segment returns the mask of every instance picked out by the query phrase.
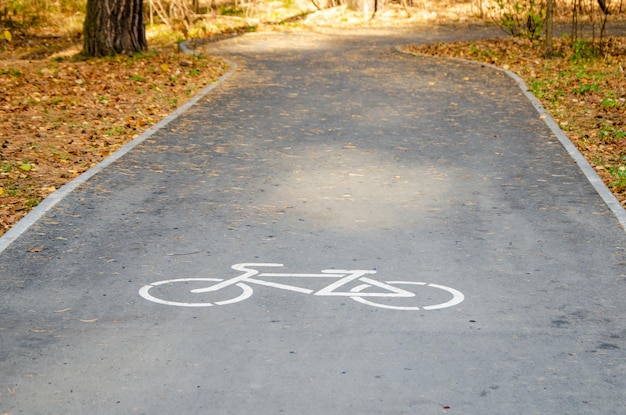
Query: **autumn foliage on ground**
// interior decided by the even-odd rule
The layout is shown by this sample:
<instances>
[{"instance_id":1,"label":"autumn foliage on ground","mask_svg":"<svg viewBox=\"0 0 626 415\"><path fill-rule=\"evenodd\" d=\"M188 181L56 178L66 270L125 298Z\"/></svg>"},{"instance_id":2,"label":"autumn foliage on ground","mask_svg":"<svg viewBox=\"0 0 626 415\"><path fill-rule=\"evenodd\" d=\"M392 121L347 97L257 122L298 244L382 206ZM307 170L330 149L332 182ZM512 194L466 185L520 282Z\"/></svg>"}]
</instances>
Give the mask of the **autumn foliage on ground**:
<instances>
[{"instance_id":1,"label":"autumn foliage on ground","mask_svg":"<svg viewBox=\"0 0 626 415\"><path fill-rule=\"evenodd\" d=\"M4 233L30 210L51 193L70 180L96 164L178 107L200 90L218 78L227 69L224 62L206 57L190 56L179 53L174 45L131 57L125 56L81 61L71 56L49 55L75 45L66 37L30 36L13 36L12 41L0 44L0 234Z\"/></svg>"}]
</instances>

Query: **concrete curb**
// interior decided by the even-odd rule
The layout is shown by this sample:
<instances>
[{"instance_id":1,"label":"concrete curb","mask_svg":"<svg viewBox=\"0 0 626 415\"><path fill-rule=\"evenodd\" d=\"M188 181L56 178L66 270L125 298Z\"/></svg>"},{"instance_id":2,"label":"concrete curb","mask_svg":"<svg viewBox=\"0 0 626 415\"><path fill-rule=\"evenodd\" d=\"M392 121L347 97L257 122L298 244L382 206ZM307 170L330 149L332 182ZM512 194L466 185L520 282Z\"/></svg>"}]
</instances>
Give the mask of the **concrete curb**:
<instances>
[{"instance_id":1,"label":"concrete curb","mask_svg":"<svg viewBox=\"0 0 626 415\"><path fill-rule=\"evenodd\" d=\"M228 78L233 75L237 68L235 63L224 59L230 66L230 70L221 76L217 81L206 87L179 108L137 137L121 147L114 153L95 166L86 171L51 194L7 232L0 237L0 253L4 251L14 241L27 230L46 213L62 200L79 186L84 183L133 149L188 110ZM180 50L189 54L195 54L195 52L187 48L185 42L179 45Z\"/></svg>"},{"instance_id":2,"label":"concrete curb","mask_svg":"<svg viewBox=\"0 0 626 415\"><path fill-rule=\"evenodd\" d=\"M480 65L503 72L513 79L537 111L541 118L555 135L568 153L577 164L587 179L591 184L602 199L612 212L620 224L622 229L626 231L626 211L604 183L597 173L589 163L584 156L562 130L540 102L529 89L525 82L516 74L513 72L490 64L458 58L445 57L445 58L475 65ZM432 57L431 55L421 54L412 52L405 50L401 47L397 47L396 50L401 53L417 56L425 56Z\"/></svg>"},{"instance_id":3,"label":"concrete curb","mask_svg":"<svg viewBox=\"0 0 626 415\"><path fill-rule=\"evenodd\" d=\"M497 68L505 73L517 82L520 88L539 113L541 117L547 125L557 137L565 149L578 165L591 184L615 216L624 230L626 231L626 211L615 196L611 192L584 156L567 136L560 128L556 122L545 109L538 99L531 93L523 80L513 72L499 68ZM494 67L492 65L487 66Z\"/></svg>"}]
</instances>

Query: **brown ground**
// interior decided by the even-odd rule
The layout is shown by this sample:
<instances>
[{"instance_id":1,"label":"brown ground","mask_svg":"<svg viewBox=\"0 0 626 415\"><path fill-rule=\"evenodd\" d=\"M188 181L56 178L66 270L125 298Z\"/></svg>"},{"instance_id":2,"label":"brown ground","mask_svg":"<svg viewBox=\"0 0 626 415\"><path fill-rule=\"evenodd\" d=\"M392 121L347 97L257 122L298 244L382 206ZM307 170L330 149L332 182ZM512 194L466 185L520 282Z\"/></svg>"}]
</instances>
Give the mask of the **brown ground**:
<instances>
[{"instance_id":1,"label":"brown ground","mask_svg":"<svg viewBox=\"0 0 626 415\"><path fill-rule=\"evenodd\" d=\"M227 67L223 62L210 58L194 58L178 53L174 45L156 46L156 51L139 56L77 61L71 58L80 48L80 42L67 36L15 35L10 43L0 39L0 236L51 192L97 163L162 118L223 73ZM411 49L417 53L427 53L481 60L511 69L523 77L622 202L626 204L626 76L626 37L612 39L607 59L574 59L570 48L563 44L559 58L544 61L541 48L521 39L505 38L489 41L437 45ZM398 21L405 12L397 7L381 13L376 20L360 19L358 15L341 7L309 15L301 25L386 25ZM404 23L429 20L433 14L420 18L418 9ZM290 31L298 28L298 24L288 24ZM277 27L264 27L273 31Z\"/></svg>"},{"instance_id":2,"label":"brown ground","mask_svg":"<svg viewBox=\"0 0 626 415\"><path fill-rule=\"evenodd\" d=\"M164 117L222 74L226 66L223 62L209 58L193 58L180 53L172 46L135 58L123 56L111 59L97 59L86 61L73 61L68 57L50 57L51 52L72 46L71 39L52 37L14 37L10 44L0 45L0 236L44 198L62 185L102 160L121 146Z\"/></svg>"}]
</instances>

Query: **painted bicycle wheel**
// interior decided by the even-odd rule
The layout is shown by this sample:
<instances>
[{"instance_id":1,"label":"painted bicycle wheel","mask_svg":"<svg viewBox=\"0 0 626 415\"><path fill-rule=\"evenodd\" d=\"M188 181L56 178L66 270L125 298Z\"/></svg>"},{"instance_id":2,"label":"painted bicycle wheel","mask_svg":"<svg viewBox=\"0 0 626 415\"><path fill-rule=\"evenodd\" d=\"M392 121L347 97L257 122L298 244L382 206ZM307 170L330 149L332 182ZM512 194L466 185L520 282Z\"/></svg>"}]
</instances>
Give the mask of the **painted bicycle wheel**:
<instances>
[{"instance_id":1,"label":"painted bicycle wheel","mask_svg":"<svg viewBox=\"0 0 626 415\"><path fill-rule=\"evenodd\" d=\"M390 297L382 298L377 302L372 300L375 296L364 297L355 295L352 299L363 304L386 309L411 311L424 310L435 310L454 306L460 303L464 300L464 295L459 291L455 289L441 285L421 282L405 281L386 281L386 284L397 286L408 285L413 286L414 297ZM362 284L352 289L351 292L358 293L362 293L372 286L369 284ZM409 288L402 287L404 290L411 291Z\"/></svg>"},{"instance_id":2,"label":"painted bicycle wheel","mask_svg":"<svg viewBox=\"0 0 626 415\"><path fill-rule=\"evenodd\" d=\"M246 284L238 283L228 287L227 299L220 299L216 301L207 294L198 294L192 293L192 290L197 289L199 284L206 286L205 282L220 282L224 279L210 278L183 278L181 279L164 280L145 285L139 290L139 294L146 300L165 305L184 307L208 307L216 305L227 305L245 300L253 294L252 288ZM184 301L188 295L193 301ZM226 288L218 291L221 295L225 295L219 291L226 291ZM217 294L211 293L211 297Z\"/></svg>"}]
</instances>

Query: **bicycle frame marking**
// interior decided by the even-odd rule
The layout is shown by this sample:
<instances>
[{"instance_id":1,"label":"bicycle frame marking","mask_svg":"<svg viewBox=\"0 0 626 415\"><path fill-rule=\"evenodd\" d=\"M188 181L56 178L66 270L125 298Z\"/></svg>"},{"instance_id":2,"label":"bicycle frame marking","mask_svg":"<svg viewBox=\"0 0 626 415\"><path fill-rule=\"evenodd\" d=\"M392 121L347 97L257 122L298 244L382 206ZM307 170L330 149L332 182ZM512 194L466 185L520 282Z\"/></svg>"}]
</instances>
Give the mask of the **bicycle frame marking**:
<instances>
[{"instance_id":1,"label":"bicycle frame marking","mask_svg":"<svg viewBox=\"0 0 626 415\"><path fill-rule=\"evenodd\" d=\"M433 310L450 307L458 304L464 300L464 295L459 291L449 287L421 282L409 281L391 281L383 282L367 277L377 273L373 270L347 270L329 269L323 270L319 273L284 273L262 272L253 268L262 267L282 267L284 264L272 263L236 263L230 268L244 273L238 276L224 280L216 278L186 278L160 281L145 285L140 289L139 294L144 298L159 304L189 307L209 307L215 305L226 305L245 300L253 294L253 290L248 284L253 284L306 294L310 294L318 296L335 296L348 297L363 304L386 309L401 310ZM241 294L234 298L221 301L209 302L178 302L161 299L150 294L150 290L155 287L182 282L205 282L216 282L208 287L189 290L193 294L215 292L230 286L236 286L243 290ZM415 298L415 294L397 286L408 285L435 288L445 291L452 295L452 299L443 303L418 307L395 306L373 302L373 298ZM333 278L337 280L317 291L308 288L260 279L264 277L271 278ZM340 289L355 280L364 283L346 291ZM372 287L380 289L384 291L363 291Z\"/></svg>"}]
</instances>

